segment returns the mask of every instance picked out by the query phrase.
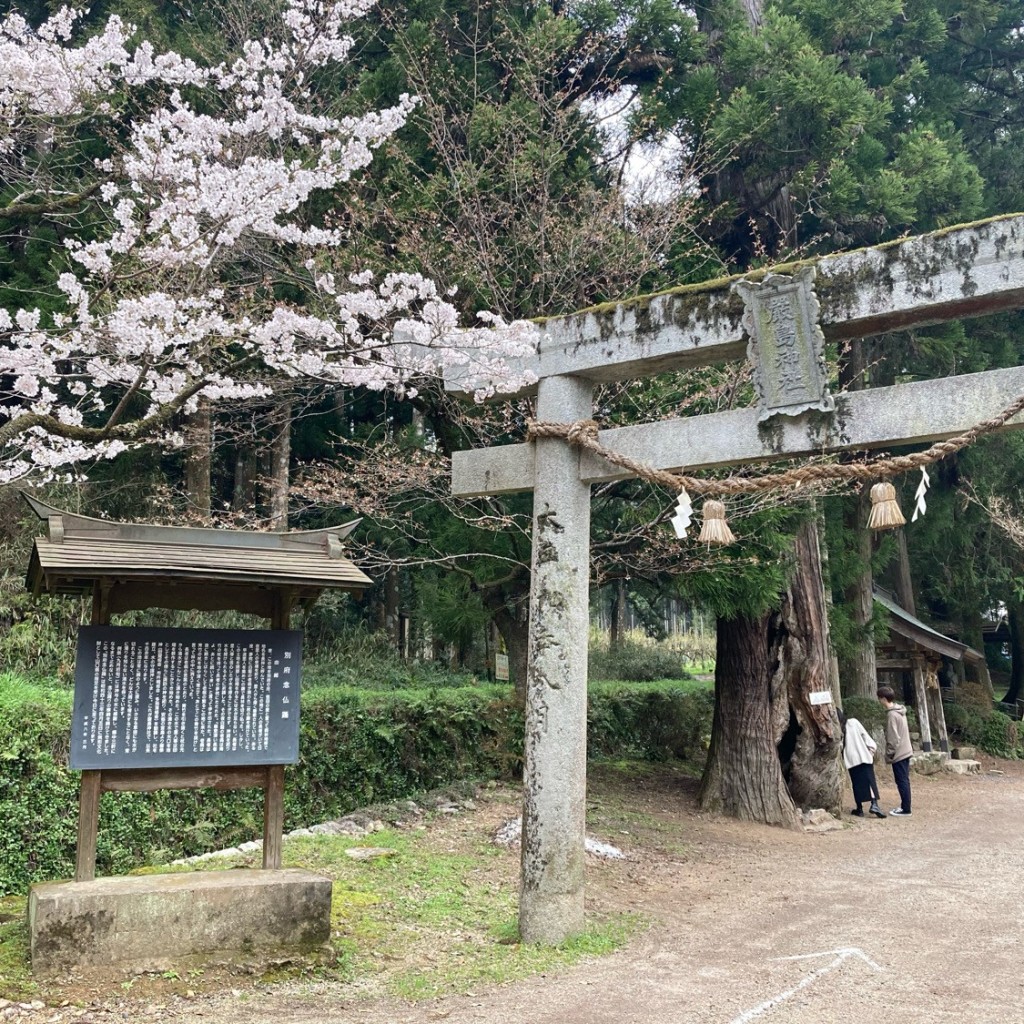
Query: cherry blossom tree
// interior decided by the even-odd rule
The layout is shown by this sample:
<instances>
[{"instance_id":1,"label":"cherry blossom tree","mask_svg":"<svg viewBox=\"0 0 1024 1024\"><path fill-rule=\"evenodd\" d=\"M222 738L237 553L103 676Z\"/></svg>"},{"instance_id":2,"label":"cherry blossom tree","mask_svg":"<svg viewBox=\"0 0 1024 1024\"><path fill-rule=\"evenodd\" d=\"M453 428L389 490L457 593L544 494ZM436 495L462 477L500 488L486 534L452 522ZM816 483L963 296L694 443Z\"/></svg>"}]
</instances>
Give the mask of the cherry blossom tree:
<instances>
[{"instance_id":1,"label":"cherry blossom tree","mask_svg":"<svg viewBox=\"0 0 1024 1024\"><path fill-rule=\"evenodd\" d=\"M528 327L487 317L476 327L458 329L456 309L434 281L409 273L338 275L333 264L346 236L336 209L316 219L309 212L317 195L333 195L371 162L374 150L400 128L417 100L404 94L393 107L352 116L329 109L319 78L346 59L352 44L345 25L367 12L373 0L282 0L281 18L271 37L246 41L232 60L208 66L137 40L133 27L112 16L97 32L82 31L82 13L66 7L36 29L15 12L0 19L0 140L1 218L61 217L66 248L55 276L57 294L36 305L0 310L0 484L40 471L51 475L85 458L108 457L153 439L174 443L176 423L204 403L226 403L268 394L276 377L318 379L335 385L414 393L419 378L455 367L480 382L480 398L503 382L518 384L511 360L530 345ZM102 139L105 156L86 162L76 139Z\"/></svg>"}]
</instances>

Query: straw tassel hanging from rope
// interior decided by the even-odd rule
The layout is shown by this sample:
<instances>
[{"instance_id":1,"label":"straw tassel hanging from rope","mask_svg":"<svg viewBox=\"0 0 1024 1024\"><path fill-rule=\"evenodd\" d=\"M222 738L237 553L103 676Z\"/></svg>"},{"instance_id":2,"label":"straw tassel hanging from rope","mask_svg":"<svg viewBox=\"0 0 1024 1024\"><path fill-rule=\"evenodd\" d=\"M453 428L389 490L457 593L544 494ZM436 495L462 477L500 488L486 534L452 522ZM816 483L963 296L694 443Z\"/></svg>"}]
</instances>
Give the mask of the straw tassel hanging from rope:
<instances>
[{"instance_id":1,"label":"straw tassel hanging from rope","mask_svg":"<svg viewBox=\"0 0 1024 1024\"><path fill-rule=\"evenodd\" d=\"M868 525L870 529L879 531L903 526L906 521L897 502L895 486L888 482L882 482L874 485L870 490L871 507Z\"/></svg>"},{"instance_id":2,"label":"straw tassel hanging from rope","mask_svg":"<svg viewBox=\"0 0 1024 1024\"><path fill-rule=\"evenodd\" d=\"M733 543L736 539L726 522L724 502L710 499L704 502L703 509L703 523L698 540L711 546L723 546Z\"/></svg>"}]
</instances>

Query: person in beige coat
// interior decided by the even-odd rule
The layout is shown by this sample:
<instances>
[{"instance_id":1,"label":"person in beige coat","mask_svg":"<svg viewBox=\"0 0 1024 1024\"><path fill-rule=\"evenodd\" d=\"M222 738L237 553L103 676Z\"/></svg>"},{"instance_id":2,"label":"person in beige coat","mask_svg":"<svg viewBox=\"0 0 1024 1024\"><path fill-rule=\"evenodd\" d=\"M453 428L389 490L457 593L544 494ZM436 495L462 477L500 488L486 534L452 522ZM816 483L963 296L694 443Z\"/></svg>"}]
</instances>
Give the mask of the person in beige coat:
<instances>
[{"instance_id":1,"label":"person in beige coat","mask_svg":"<svg viewBox=\"0 0 1024 1024\"><path fill-rule=\"evenodd\" d=\"M901 798L901 806L889 812L894 816L909 816L911 812L910 762L913 751L907 720L905 707L895 702L895 692L891 687L882 686L877 689L877 698L887 712L885 732L886 746L885 756L886 762L892 765L895 782Z\"/></svg>"}]
</instances>

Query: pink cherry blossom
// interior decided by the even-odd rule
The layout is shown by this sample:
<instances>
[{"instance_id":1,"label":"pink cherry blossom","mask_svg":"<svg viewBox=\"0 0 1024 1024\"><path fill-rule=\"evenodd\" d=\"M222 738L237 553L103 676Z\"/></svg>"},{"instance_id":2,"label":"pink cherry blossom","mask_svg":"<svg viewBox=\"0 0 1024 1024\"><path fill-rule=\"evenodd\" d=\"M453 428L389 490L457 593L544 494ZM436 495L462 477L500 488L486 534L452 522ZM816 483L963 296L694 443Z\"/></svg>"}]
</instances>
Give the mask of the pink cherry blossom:
<instances>
[{"instance_id":1,"label":"pink cherry blossom","mask_svg":"<svg viewBox=\"0 0 1024 1024\"><path fill-rule=\"evenodd\" d=\"M334 192L367 166L377 148L402 127L417 101L403 95L393 107L352 117L326 111L305 84L315 68L347 60L352 43L345 26L371 8L371 0L282 0L282 18L272 38L249 40L224 64L205 67L174 53L161 53L116 16L89 37L77 37L78 12L65 7L36 29L15 11L0 18L0 173L21 191L12 202L59 203L75 200L89 204L90 237L68 241L68 265L57 281L63 308L46 317L36 308L0 309L0 484L34 472L52 475L81 459L109 457L155 439L175 444L172 414L194 410L201 397L215 403L268 395L275 375L412 394L423 375L465 371L483 397L504 386L517 387L525 381L515 362L535 346L537 327L484 317L480 326L461 330L449 293L416 273L338 276L333 265L345 238L330 225L309 222L307 201L319 192ZM38 177L25 153L72 143L83 126L124 142L107 157L70 173L66 182ZM309 298L300 308L274 300L260 284L267 273L302 283ZM118 420L121 396L134 395L135 420Z\"/></svg>"}]
</instances>

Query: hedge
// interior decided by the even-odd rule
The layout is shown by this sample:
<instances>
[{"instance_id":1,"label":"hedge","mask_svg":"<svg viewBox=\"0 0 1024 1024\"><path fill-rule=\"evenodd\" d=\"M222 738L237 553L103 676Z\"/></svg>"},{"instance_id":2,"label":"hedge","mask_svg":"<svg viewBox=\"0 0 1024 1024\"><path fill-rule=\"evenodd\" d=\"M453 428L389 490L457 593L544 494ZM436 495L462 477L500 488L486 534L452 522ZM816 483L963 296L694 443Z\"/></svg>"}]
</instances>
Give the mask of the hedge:
<instances>
[{"instance_id":1,"label":"hedge","mask_svg":"<svg viewBox=\"0 0 1024 1024\"><path fill-rule=\"evenodd\" d=\"M471 778L513 778L521 766L523 715L503 686L443 690L377 692L344 688L311 690L303 696L299 763L286 771L286 829L291 829L335 817L357 808ZM63 878L72 875L77 827L78 774L68 768L71 699L68 691L28 686L10 677L0 677L0 894L24 891L33 881ZM258 791L185 791L148 794L103 794L97 855L98 874L120 873L132 867L231 846L261 834L262 796ZM590 688L589 741L592 756L656 759L702 757L711 733L713 693L664 684L595 684Z\"/></svg>"},{"instance_id":2,"label":"hedge","mask_svg":"<svg viewBox=\"0 0 1024 1024\"><path fill-rule=\"evenodd\" d=\"M995 756L1014 759L1021 756L1019 723L999 710L982 711L955 703L945 703L944 712L947 728L951 737L960 743L975 746Z\"/></svg>"}]
</instances>

